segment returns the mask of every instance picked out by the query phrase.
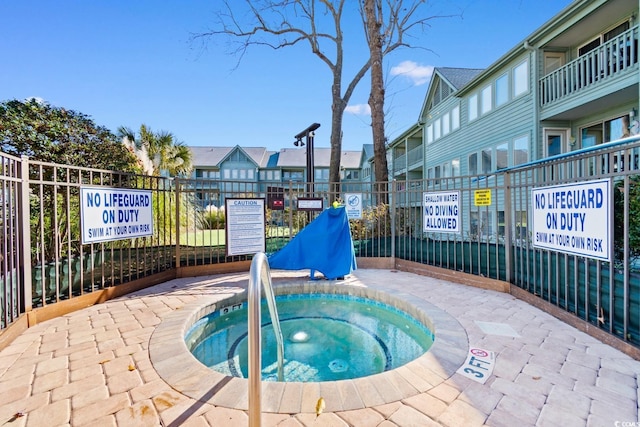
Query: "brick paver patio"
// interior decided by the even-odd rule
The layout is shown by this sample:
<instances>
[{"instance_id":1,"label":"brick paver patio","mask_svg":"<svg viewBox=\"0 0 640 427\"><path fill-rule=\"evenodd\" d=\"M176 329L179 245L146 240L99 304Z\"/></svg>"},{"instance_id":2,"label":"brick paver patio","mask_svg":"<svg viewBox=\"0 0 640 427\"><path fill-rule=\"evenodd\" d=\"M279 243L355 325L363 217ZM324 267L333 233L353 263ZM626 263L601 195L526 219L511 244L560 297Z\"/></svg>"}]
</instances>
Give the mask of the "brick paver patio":
<instances>
[{"instance_id":1,"label":"brick paver patio","mask_svg":"<svg viewBox=\"0 0 640 427\"><path fill-rule=\"evenodd\" d=\"M429 382L411 370L398 370L400 375L372 381L366 390L355 387L350 395L334 383L305 383L298 387L262 396L263 406L278 407L280 412L263 412L263 426L562 426L629 426L640 420L638 409L640 362L510 295L451 283L404 272L384 270L356 270L341 286L367 286L418 304L431 304L456 319L464 333L465 353L470 346L496 352L494 374L483 384L456 373ZM0 426L240 426L249 424L246 406L246 382L238 380L234 395L225 387L225 401L215 400L218 388L212 386L203 398L193 399L165 380L150 356L150 341L165 319L179 317L181 311L203 299L222 299L247 288L248 273L174 280L31 327L0 353ZM309 280L307 272L273 272L274 280ZM184 382L197 382L197 371L175 364ZM315 403L321 394L327 402L326 411L316 418ZM366 402L363 408L345 410L355 400ZM513 334L504 333L505 324Z\"/></svg>"}]
</instances>

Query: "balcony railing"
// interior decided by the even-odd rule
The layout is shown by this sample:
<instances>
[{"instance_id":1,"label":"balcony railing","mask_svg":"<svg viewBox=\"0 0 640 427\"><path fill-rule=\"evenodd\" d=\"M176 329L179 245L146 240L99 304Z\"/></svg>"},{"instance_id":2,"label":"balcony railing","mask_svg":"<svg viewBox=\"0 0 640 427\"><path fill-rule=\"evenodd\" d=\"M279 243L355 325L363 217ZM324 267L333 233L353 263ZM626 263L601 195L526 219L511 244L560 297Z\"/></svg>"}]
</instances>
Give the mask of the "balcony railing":
<instances>
[{"instance_id":1,"label":"balcony railing","mask_svg":"<svg viewBox=\"0 0 640 427\"><path fill-rule=\"evenodd\" d=\"M403 170L409 169L410 167L422 162L424 154L424 147L425 146L421 145L412 149L407 153L399 156L394 159L393 164L393 172L396 173Z\"/></svg>"},{"instance_id":2,"label":"balcony railing","mask_svg":"<svg viewBox=\"0 0 640 427\"><path fill-rule=\"evenodd\" d=\"M418 146L418 147L411 149L408 153L407 157L408 161L408 165L409 167L413 166L418 163L422 163L423 158L424 148L422 145Z\"/></svg>"},{"instance_id":3,"label":"balcony railing","mask_svg":"<svg viewBox=\"0 0 640 427\"><path fill-rule=\"evenodd\" d=\"M602 45L541 78L539 86L541 106L545 106L574 94L580 91L597 84L602 81L624 72L638 63L638 26L628 30Z\"/></svg>"},{"instance_id":4,"label":"balcony railing","mask_svg":"<svg viewBox=\"0 0 640 427\"><path fill-rule=\"evenodd\" d=\"M407 165L406 164L406 158L407 158L406 154L402 154L394 159L393 162L393 169L394 173L397 172L401 171L406 169Z\"/></svg>"}]
</instances>

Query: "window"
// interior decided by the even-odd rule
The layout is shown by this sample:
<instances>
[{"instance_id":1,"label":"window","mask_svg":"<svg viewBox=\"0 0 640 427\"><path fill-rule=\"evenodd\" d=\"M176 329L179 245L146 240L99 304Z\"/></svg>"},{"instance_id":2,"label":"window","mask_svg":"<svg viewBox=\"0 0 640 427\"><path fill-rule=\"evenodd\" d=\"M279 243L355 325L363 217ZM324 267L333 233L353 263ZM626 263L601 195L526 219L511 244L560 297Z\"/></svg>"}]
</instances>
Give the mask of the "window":
<instances>
[{"instance_id":1,"label":"window","mask_svg":"<svg viewBox=\"0 0 640 427\"><path fill-rule=\"evenodd\" d=\"M433 142L433 125L429 125L427 128L427 143L429 143Z\"/></svg>"},{"instance_id":2,"label":"window","mask_svg":"<svg viewBox=\"0 0 640 427\"><path fill-rule=\"evenodd\" d=\"M478 239L484 236L489 235L493 232L492 216L492 212L482 211L484 212L470 211L470 233L472 238Z\"/></svg>"},{"instance_id":3,"label":"window","mask_svg":"<svg viewBox=\"0 0 640 427\"><path fill-rule=\"evenodd\" d=\"M624 22L604 33L600 34L595 38L578 48L578 57L586 54L600 46L602 44L608 41L621 34L630 28L629 21L624 21Z\"/></svg>"},{"instance_id":4,"label":"window","mask_svg":"<svg viewBox=\"0 0 640 427\"><path fill-rule=\"evenodd\" d=\"M497 170L506 168L509 166L508 151L508 143L504 143L496 146L496 166Z\"/></svg>"},{"instance_id":5,"label":"window","mask_svg":"<svg viewBox=\"0 0 640 427\"><path fill-rule=\"evenodd\" d=\"M554 156L563 153L567 150L567 142L570 129L548 129L544 128L543 131L543 141L546 141L545 146L546 152L543 154L547 157Z\"/></svg>"},{"instance_id":6,"label":"window","mask_svg":"<svg viewBox=\"0 0 640 427\"><path fill-rule=\"evenodd\" d=\"M613 141L630 135L629 134L630 116L627 114L612 119L603 121L581 129L580 131L582 148L589 147L604 143Z\"/></svg>"},{"instance_id":7,"label":"window","mask_svg":"<svg viewBox=\"0 0 640 427\"><path fill-rule=\"evenodd\" d=\"M329 176L329 169L323 168L316 168L314 171L314 179L317 180L328 180Z\"/></svg>"},{"instance_id":8,"label":"window","mask_svg":"<svg viewBox=\"0 0 640 427\"><path fill-rule=\"evenodd\" d=\"M440 166L436 166L434 169L434 180L435 178L434 184L438 184L439 183L439 179L441 175L440 172Z\"/></svg>"},{"instance_id":9,"label":"window","mask_svg":"<svg viewBox=\"0 0 640 427\"><path fill-rule=\"evenodd\" d=\"M238 170L236 169L232 169L231 172L231 179L238 179Z\"/></svg>"},{"instance_id":10,"label":"window","mask_svg":"<svg viewBox=\"0 0 640 427\"><path fill-rule=\"evenodd\" d=\"M452 109L451 114L451 126L452 130L457 130L460 126L460 110L459 106L457 106Z\"/></svg>"},{"instance_id":11,"label":"window","mask_svg":"<svg viewBox=\"0 0 640 427\"><path fill-rule=\"evenodd\" d=\"M442 135L445 136L450 132L450 113L448 112L443 115L442 120Z\"/></svg>"},{"instance_id":12,"label":"window","mask_svg":"<svg viewBox=\"0 0 640 427\"><path fill-rule=\"evenodd\" d=\"M231 171L229 169L225 169L224 172L224 179L228 180L229 179L231 178Z\"/></svg>"},{"instance_id":13,"label":"window","mask_svg":"<svg viewBox=\"0 0 640 427\"><path fill-rule=\"evenodd\" d=\"M578 55L580 56L584 55L589 52L600 46L601 42L600 37L599 35L597 38L587 43L578 49Z\"/></svg>"},{"instance_id":14,"label":"window","mask_svg":"<svg viewBox=\"0 0 640 427\"><path fill-rule=\"evenodd\" d=\"M442 175L444 178L451 177L451 163L449 162L447 162L443 164L442 169Z\"/></svg>"},{"instance_id":15,"label":"window","mask_svg":"<svg viewBox=\"0 0 640 427\"><path fill-rule=\"evenodd\" d=\"M481 113L484 114L488 113L492 108L492 87L493 86L489 85L482 90L481 95Z\"/></svg>"},{"instance_id":16,"label":"window","mask_svg":"<svg viewBox=\"0 0 640 427\"><path fill-rule=\"evenodd\" d=\"M460 160L458 159L453 159L451 163L452 169L452 176L459 176L460 174Z\"/></svg>"},{"instance_id":17,"label":"window","mask_svg":"<svg viewBox=\"0 0 640 427\"><path fill-rule=\"evenodd\" d=\"M477 153L474 153L469 156L468 161L469 175L477 175L477 171L478 171L477 167L478 163L477 159L478 157Z\"/></svg>"},{"instance_id":18,"label":"window","mask_svg":"<svg viewBox=\"0 0 640 427\"><path fill-rule=\"evenodd\" d=\"M246 180L247 178L247 170L243 169L239 170L239 178L242 180Z\"/></svg>"},{"instance_id":19,"label":"window","mask_svg":"<svg viewBox=\"0 0 640 427\"><path fill-rule=\"evenodd\" d=\"M441 122L439 117L434 123L434 140L436 140L440 138L441 134Z\"/></svg>"},{"instance_id":20,"label":"window","mask_svg":"<svg viewBox=\"0 0 640 427\"><path fill-rule=\"evenodd\" d=\"M499 77L496 81L496 107L504 104L508 101L509 97L508 78L508 74L504 74L503 76Z\"/></svg>"},{"instance_id":21,"label":"window","mask_svg":"<svg viewBox=\"0 0 640 427\"><path fill-rule=\"evenodd\" d=\"M285 181L302 182L304 181L303 171L283 171L283 178Z\"/></svg>"},{"instance_id":22,"label":"window","mask_svg":"<svg viewBox=\"0 0 640 427\"><path fill-rule=\"evenodd\" d=\"M605 133L604 138L605 142L608 142L625 137L625 136L629 136L629 115L625 115L611 120L605 121L604 126Z\"/></svg>"},{"instance_id":23,"label":"window","mask_svg":"<svg viewBox=\"0 0 640 427\"><path fill-rule=\"evenodd\" d=\"M482 159L482 164L481 173L486 174L492 172L493 168L492 167L492 152L491 148L488 148L481 151Z\"/></svg>"},{"instance_id":24,"label":"window","mask_svg":"<svg viewBox=\"0 0 640 427\"><path fill-rule=\"evenodd\" d=\"M603 134L602 129L602 125L603 124L599 123L594 125L581 129L581 140L582 148L585 148L597 145L602 143Z\"/></svg>"},{"instance_id":25,"label":"window","mask_svg":"<svg viewBox=\"0 0 640 427\"><path fill-rule=\"evenodd\" d=\"M513 72L514 78L514 98L528 91L529 89L529 80L528 65L528 61L524 61L523 63L514 68Z\"/></svg>"},{"instance_id":26,"label":"window","mask_svg":"<svg viewBox=\"0 0 640 427\"><path fill-rule=\"evenodd\" d=\"M528 146L529 142L528 136L524 136L515 139L513 143L513 164L516 165L526 163L530 160L528 154L529 150Z\"/></svg>"},{"instance_id":27,"label":"window","mask_svg":"<svg viewBox=\"0 0 640 427\"><path fill-rule=\"evenodd\" d=\"M479 95L475 94L469 98L468 104L469 108L468 115L468 120L470 121L475 120L478 116L478 96Z\"/></svg>"}]
</instances>

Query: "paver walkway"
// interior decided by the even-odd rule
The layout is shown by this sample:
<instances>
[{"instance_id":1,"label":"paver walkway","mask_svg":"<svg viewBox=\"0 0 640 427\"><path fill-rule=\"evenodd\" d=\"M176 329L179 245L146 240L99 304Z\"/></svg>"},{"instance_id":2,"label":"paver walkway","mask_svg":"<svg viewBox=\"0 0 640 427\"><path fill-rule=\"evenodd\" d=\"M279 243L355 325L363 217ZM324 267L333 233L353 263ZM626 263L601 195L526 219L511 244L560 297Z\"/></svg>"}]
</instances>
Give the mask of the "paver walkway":
<instances>
[{"instance_id":1,"label":"paver walkway","mask_svg":"<svg viewBox=\"0 0 640 427\"><path fill-rule=\"evenodd\" d=\"M357 270L348 278L352 282L383 291L413 302L425 300L454 316L466 331L469 345L496 352L494 373L484 385L456 373L436 386L399 401L357 410L332 412L329 395L326 411L316 418L313 406L296 413L263 413L263 426L517 426L597 426L628 427L639 424L638 393L639 362L537 309L506 294L464 286L408 273L385 270ZM175 280L46 322L29 329L0 353L0 426L241 426L249 424L246 411L217 406L190 398L176 391L160 377L149 357L149 344L153 333L165 317L204 296L222 298L246 289L248 273ZM308 279L303 272L275 272L272 277Z\"/></svg>"}]
</instances>

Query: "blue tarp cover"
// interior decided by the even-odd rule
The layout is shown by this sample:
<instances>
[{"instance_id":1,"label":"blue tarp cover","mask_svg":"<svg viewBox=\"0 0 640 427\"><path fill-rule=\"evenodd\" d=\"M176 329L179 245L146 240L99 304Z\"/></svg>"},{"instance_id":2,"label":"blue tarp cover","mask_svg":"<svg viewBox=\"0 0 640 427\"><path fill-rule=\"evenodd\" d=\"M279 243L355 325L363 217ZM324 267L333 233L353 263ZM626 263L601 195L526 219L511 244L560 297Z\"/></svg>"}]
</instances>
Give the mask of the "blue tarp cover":
<instances>
[{"instance_id":1,"label":"blue tarp cover","mask_svg":"<svg viewBox=\"0 0 640 427\"><path fill-rule=\"evenodd\" d=\"M334 279L345 276L357 268L355 254L345 207L328 208L298 233L288 244L277 252L268 257L269 266L274 269L295 270L310 269L313 278L313 270L319 271L328 279Z\"/></svg>"}]
</instances>

